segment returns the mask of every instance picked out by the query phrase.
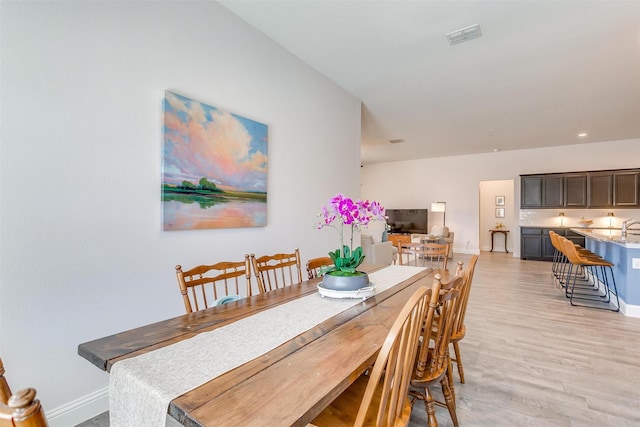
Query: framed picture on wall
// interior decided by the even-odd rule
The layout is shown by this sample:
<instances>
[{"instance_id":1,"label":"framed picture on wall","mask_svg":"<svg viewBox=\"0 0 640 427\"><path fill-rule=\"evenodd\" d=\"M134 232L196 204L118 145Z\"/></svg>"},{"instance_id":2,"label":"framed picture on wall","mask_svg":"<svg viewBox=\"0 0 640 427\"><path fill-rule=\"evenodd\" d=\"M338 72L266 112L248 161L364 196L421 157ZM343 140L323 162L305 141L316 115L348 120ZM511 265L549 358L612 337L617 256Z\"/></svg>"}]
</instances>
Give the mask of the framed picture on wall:
<instances>
[{"instance_id":1,"label":"framed picture on wall","mask_svg":"<svg viewBox=\"0 0 640 427\"><path fill-rule=\"evenodd\" d=\"M169 91L165 91L164 108L164 132L162 189L163 227L164 231L227 228L262 227L267 225L267 207L268 125L253 120Z\"/></svg>"},{"instance_id":2,"label":"framed picture on wall","mask_svg":"<svg viewBox=\"0 0 640 427\"><path fill-rule=\"evenodd\" d=\"M504 218L505 214L505 209L503 208L496 208L495 211L495 217L498 218Z\"/></svg>"},{"instance_id":3,"label":"framed picture on wall","mask_svg":"<svg viewBox=\"0 0 640 427\"><path fill-rule=\"evenodd\" d=\"M496 196L495 201L495 205L498 206L504 206L505 204L505 196Z\"/></svg>"}]
</instances>

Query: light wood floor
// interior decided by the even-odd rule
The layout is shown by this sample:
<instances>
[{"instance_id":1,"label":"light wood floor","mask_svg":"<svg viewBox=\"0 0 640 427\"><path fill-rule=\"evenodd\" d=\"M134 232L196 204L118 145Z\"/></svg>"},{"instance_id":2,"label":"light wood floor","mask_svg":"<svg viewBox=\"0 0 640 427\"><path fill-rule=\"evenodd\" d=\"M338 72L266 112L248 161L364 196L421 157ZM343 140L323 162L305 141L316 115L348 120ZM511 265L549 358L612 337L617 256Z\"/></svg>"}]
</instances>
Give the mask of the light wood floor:
<instances>
[{"instance_id":1,"label":"light wood floor","mask_svg":"<svg viewBox=\"0 0 640 427\"><path fill-rule=\"evenodd\" d=\"M511 254L482 252L477 264L466 318L467 334L461 345L466 384L460 384L456 372L455 381L458 420L461 426L640 426L640 319L609 311L572 307L559 288L553 284L550 271L551 263L514 259ZM418 402L413 410L410 426L427 426L424 405ZM436 416L441 427L453 425L446 408L437 408ZM456 258L465 261L468 257L456 254Z\"/></svg>"},{"instance_id":2,"label":"light wood floor","mask_svg":"<svg viewBox=\"0 0 640 427\"><path fill-rule=\"evenodd\" d=\"M617 426L640 426L640 319L626 317L621 313L570 306L560 289L551 281L551 263L514 259L511 254L483 252L477 264L467 314L467 337L460 343L465 370L466 384L460 384L456 372L455 379L458 418L461 426L471 427ZM424 405L418 402L414 408L410 427L427 426ZM79 425L83 427L108 427L108 414L106 413ZM452 426L447 409L437 407L436 414L440 427ZM456 254L448 268L455 269L456 260L467 261L471 256ZM434 396L442 396L436 387Z\"/></svg>"}]
</instances>

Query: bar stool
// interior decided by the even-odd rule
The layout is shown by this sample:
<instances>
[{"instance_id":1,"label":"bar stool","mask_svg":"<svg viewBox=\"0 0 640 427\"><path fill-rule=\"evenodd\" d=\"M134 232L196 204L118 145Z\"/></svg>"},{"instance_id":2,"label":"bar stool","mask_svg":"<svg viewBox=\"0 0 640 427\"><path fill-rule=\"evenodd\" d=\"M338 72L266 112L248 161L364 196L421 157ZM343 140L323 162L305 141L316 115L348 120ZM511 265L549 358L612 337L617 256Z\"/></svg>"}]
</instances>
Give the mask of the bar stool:
<instances>
[{"instance_id":1,"label":"bar stool","mask_svg":"<svg viewBox=\"0 0 640 427\"><path fill-rule=\"evenodd\" d=\"M558 282L565 292L565 297L570 298L567 282L569 272L568 269L570 265L564 247L564 242L568 240L564 237L556 233L555 233L549 237L551 237L552 243L557 252L556 263L554 274ZM573 269L572 271L575 275L576 282L580 280L578 287L587 286L593 287L593 285L589 279L587 274L585 274L585 269L581 267L577 267L574 273ZM574 245L580 252L580 248L574 244Z\"/></svg>"},{"instance_id":2,"label":"bar stool","mask_svg":"<svg viewBox=\"0 0 640 427\"><path fill-rule=\"evenodd\" d=\"M552 272L555 278L561 287L565 289L565 295L569 297L566 286L567 271L569 264L563 245L563 241L568 241L570 240L550 230L549 233L551 242L554 248L554 254L552 266ZM580 255L586 258L601 260L602 258L596 254L570 241L574 246ZM581 274L581 279L584 283L588 282L588 277L584 274ZM580 268L576 271L584 273L584 269Z\"/></svg>"},{"instance_id":3,"label":"bar stool","mask_svg":"<svg viewBox=\"0 0 640 427\"><path fill-rule=\"evenodd\" d=\"M554 248L554 253L552 265L552 273L560 285L564 288L564 278L563 271L566 264L566 256L565 256L558 239L559 235L550 229L549 234L552 245Z\"/></svg>"},{"instance_id":4,"label":"bar stool","mask_svg":"<svg viewBox=\"0 0 640 427\"><path fill-rule=\"evenodd\" d=\"M619 302L613 269L614 264L590 252L587 252L593 255L586 255L580 252L573 242L565 238L561 240L568 265L568 269L566 273L565 294L570 300L571 306L583 306L591 308L605 309L609 309L616 312L620 310ZM582 290L588 290L591 292L575 293L576 284L579 279L585 282ZM598 304L604 304L607 306L600 306L589 304L576 304L573 300L580 300L587 301ZM612 292L615 297L615 309L610 308L611 297ZM611 279L611 284L609 283L607 271L610 271ZM589 285L588 281L593 281L593 285ZM601 291L601 284L605 287Z\"/></svg>"}]
</instances>

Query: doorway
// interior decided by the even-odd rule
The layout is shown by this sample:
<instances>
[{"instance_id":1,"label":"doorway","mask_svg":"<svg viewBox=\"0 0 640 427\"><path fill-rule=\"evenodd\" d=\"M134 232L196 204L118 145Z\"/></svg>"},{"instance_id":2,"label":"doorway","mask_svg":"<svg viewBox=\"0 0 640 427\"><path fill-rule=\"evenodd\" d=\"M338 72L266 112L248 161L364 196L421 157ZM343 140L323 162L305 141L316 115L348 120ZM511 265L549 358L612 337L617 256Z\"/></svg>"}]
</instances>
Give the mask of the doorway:
<instances>
[{"instance_id":1,"label":"doorway","mask_svg":"<svg viewBox=\"0 0 640 427\"><path fill-rule=\"evenodd\" d=\"M495 229L502 224L503 230L508 230L506 238L506 248L505 247L505 239L503 233L496 233L494 237L493 251L499 253L504 253L506 249L511 253L517 252L513 246L514 239L513 234L516 230L515 224L514 211L515 201L514 180L497 180L493 181L480 181L479 188L479 209L480 215L479 246L481 251L490 251L492 247L492 233L488 230Z\"/></svg>"}]
</instances>

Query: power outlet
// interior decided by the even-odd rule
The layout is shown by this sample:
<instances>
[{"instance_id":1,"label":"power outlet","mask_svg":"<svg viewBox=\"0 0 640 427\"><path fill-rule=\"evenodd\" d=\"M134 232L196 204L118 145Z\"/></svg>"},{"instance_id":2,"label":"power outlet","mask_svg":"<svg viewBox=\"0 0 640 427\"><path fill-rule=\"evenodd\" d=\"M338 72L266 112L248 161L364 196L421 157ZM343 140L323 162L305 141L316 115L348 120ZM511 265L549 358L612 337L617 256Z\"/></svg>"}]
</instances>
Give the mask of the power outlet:
<instances>
[{"instance_id":1,"label":"power outlet","mask_svg":"<svg viewBox=\"0 0 640 427\"><path fill-rule=\"evenodd\" d=\"M632 268L635 269L640 269L640 258L632 258Z\"/></svg>"}]
</instances>

